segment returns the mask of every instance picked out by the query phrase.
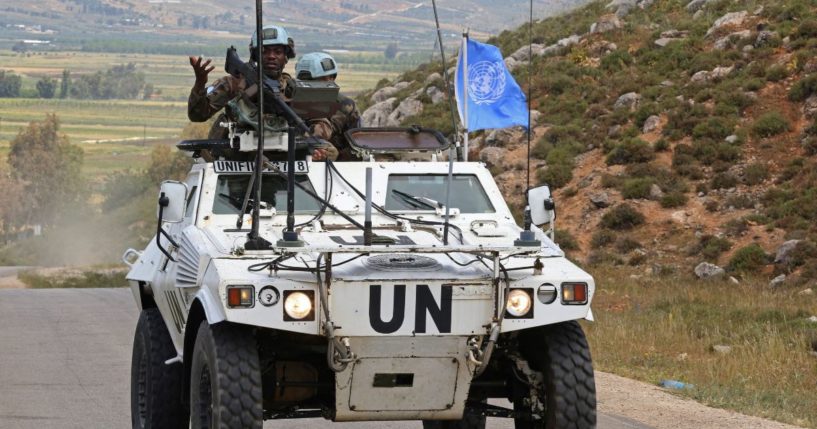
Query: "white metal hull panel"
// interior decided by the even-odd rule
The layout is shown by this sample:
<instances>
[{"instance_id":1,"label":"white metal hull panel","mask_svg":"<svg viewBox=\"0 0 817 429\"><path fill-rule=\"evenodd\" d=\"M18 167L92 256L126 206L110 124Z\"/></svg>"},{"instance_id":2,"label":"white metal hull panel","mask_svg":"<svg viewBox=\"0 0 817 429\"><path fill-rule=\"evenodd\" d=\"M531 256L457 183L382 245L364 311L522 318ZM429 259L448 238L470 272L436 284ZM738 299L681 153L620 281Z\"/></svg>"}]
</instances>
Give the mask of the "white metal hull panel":
<instances>
[{"instance_id":1,"label":"white metal hull panel","mask_svg":"<svg viewBox=\"0 0 817 429\"><path fill-rule=\"evenodd\" d=\"M467 337L448 336L440 337L350 337L351 346L359 359L345 370L336 375L336 421L393 420L453 420L462 418L471 381L471 374L466 359ZM376 374L412 374L412 386L374 387Z\"/></svg>"},{"instance_id":2,"label":"white metal hull panel","mask_svg":"<svg viewBox=\"0 0 817 429\"><path fill-rule=\"evenodd\" d=\"M342 336L364 336L387 335L401 336L424 335L473 335L486 333L486 325L490 324L494 310L494 295L492 285L483 283L459 284L420 280L401 282L374 281L349 283L345 282L333 283L330 296L330 309L333 320L337 326L336 334Z\"/></svg>"},{"instance_id":3,"label":"white metal hull panel","mask_svg":"<svg viewBox=\"0 0 817 429\"><path fill-rule=\"evenodd\" d=\"M360 359L353 365L348 409L358 411L442 411L453 407L459 363L455 358L431 358L415 357L413 358L374 358ZM390 387L375 387L376 375L410 375L410 379L403 380L401 385Z\"/></svg>"}]
</instances>

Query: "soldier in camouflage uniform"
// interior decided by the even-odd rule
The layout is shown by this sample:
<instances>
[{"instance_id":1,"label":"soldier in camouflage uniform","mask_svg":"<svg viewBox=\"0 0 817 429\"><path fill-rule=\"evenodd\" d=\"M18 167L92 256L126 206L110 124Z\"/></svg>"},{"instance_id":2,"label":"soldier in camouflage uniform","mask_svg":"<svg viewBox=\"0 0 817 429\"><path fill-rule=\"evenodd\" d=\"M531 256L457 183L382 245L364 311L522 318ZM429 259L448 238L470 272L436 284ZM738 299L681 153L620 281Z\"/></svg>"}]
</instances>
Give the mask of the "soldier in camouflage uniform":
<instances>
[{"instance_id":1,"label":"soldier in camouflage uniform","mask_svg":"<svg viewBox=\"0 0 817 429\"><path fill-rule=\"evenodd\" d=\"M344 134L347 130L360 127L361 121L355 102L350 98L340 94L338 99L339 109L329 120L332 127L332 134L330 141L340 152L338 159L342 161L354 159L350 146L346 139ZM313 80L336 81L338 71L337 64L331 55L321 52L305 54L298 62L295 68L298 80Z\"/></svg>"},{"instance_id":2,"label":"soldier in camouflage uniform","mask_svg":"<svg viewBox=\"0 0 817 429\"><path fill-rule=\"evenodd\" d=\"M210 86L205 88L209 74L215 67L210 65L211 61L192 56L188 59L195 72L196 79L188 100L188 118L194 122L204 122L223 109L229 101L242 96L255 96L246 92L246 80L228 75L217 80ZM251 60L263 63L264 71L267 76L280 82L282 94L288 99L294 86L291 76L283 72L288 60L295 57L294 42L287 34L286 30L277 26L265 26L262 31L263 49L256 48L257 38L254 33L250 45ZM226 138L227 130L218 124L226 119L233 122L238 118L232 118L229 111L223 111L216 120L208 137L213 139ZM327 143L313 152L313 160L336 159L339 151ZM317 137L329 141L332 137L332 128L328 121L313 124L313 134ZM202 154L206 159L210 154Z\"/></svg>"}]
</instances>

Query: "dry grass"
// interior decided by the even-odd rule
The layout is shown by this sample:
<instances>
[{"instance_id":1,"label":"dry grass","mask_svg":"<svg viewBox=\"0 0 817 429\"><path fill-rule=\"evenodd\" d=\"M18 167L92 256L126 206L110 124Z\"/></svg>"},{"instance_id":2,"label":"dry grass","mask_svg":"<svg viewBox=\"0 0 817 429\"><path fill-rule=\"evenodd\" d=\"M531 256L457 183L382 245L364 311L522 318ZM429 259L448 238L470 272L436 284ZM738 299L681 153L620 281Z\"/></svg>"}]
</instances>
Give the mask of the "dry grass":
<instances>
[{"instance_id":1,"label":"dry grass","mask_svg":"<svg viewBox=\"0 0 817 429\"><path fill-rule=\"evenodd\" d=\"M693 384L696 388L677 392L709 405L804 426L817 427L817 397L813 394L817 385L817 358L810 351L817 346L817 324L807 319L817 313L817 296L797 294L806 287L771 290L764 279L746 279L738 285L728 282L702 282L684 274L671 277L645 276L630 278L631 272L622 269L598 268L593 273L600 281L593 305L596 322L586 325L596 368L653 383L668 378ZM729 345L731 353L719 354L711 350L714 345Z\"/></svg>"}]
</instances>

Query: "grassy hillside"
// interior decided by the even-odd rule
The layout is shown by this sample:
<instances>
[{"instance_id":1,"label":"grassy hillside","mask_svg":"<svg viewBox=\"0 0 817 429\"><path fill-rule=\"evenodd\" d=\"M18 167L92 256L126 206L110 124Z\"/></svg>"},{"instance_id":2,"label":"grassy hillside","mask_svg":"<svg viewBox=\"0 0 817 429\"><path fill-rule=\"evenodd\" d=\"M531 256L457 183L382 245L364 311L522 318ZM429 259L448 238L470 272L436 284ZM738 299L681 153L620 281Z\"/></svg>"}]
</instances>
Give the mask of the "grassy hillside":
<instances>
[{"instance_id":1,"label":"grassy hillside","mask_svg":"<svg viewBox=\"0 0 817 429\"><path fill-rule=\"evenodd\" d=\"M801 284L817 279L813 265L817 240L813 194L817 191L817 178L812 173L817 151L815 99L808 99L817 89L817 6L805 1L772 2L758 1L745 2L709 1L695 14L687 10L688 1L658 1L642 9L636 6L620 20L600 1L566 15L536 22L533 40L541 48L576 34L579 41L551 55L534 56L531 79L532 107L540 113L534 131L534 181L553 186L560 204L560 228L566 231L564 238L577 244L576 258L634 265L667 264L669 268L686 271L703 260L728 266L737 250L758 244L768 255L787 239L802 239L797 257L789 266L767 265L764 257L751 270L791 274ZM523 203L515 196L524 186L524 139L519 131L477 134L474 158L487 148L503 153L495 166L499 181L518 209ZM442 81L427 82L429 74L442 71L439 65L427 65L379 85L384 88L402 80L410 84L395 95L398 99L442 86ZM421 94L422 112L401 122L430 124L451 132L447 103L434 103ZM508 56L527 45L527 26L490 39ZM529 80L527 63L516 61L515 78L527 90ZM743 12L740 22L714 29L716 20L731 12ZM615 27L603 32L588 33L592 23L614 22ZM602 193L608 202L600 208L589 199ZM362 105L372 105L369 92L359 99Z\"/></svg>"},{"instance_id":2,"label":"grassy hillside","mask_svg":"<svg viewBox=\"0 0 817 429\"><path fill-rule=\"evenodd\" d=\"M680 379L697 387L677 392L712 405L817 428L817 405L807 392L817 383L817 299L817 174L817 4L807 1L619 1L633 6L625 11L600 0L560 17L534 23L534 59L529 69L527 60L528 26L504 32L489 42L499 45L522 88L531 91L534 110L532 184L546 183L556 190L558 240L572 258L580 261L596 275L598 291L593 305L597 323L586 325L597 368L655 383L662 379ZM437 97L444 87L439 64L426 64L359 96L359 103L382 114L363 117L397 119L403 125L422 124L453 132L447 102ZM487 163L518 214L524 205L526 149L524 132L512 129L473 133L470 157ZM692 270L704 261L724 268L713 281L702 281ZM403 108L411 115L388 115ZM406 99L420 101L422 108L413 107Z\"/></svg>"}]
</instances>

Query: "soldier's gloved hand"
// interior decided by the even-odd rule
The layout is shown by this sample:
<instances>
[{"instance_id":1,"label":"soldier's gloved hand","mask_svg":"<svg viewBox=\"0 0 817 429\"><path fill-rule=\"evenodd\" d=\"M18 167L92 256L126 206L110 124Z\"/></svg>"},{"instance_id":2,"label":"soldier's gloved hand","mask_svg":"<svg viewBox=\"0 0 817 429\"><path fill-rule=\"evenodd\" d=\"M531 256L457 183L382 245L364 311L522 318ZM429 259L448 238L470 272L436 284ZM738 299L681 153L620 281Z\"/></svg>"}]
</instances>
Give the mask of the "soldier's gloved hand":
<instances>
[{"instance_id":1,"label":"soldier's gloved hand","mask_svg":"<svg viewBox=\"0 0 817 429\"><path fill-rule=\"evenodd\" d=\"M210 59L205 60L201 57L190 56L189 59L191 66L193 67L196 79L194 86L194 88L203 89L208 81L208 76L210 72L214 70L215 66L211 66L210 64L212 60Z\"/></svg>"}]
</instances>

